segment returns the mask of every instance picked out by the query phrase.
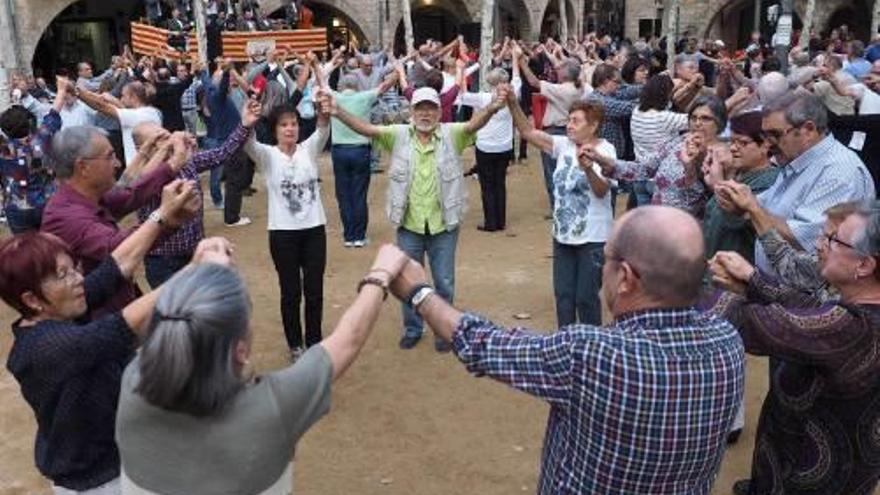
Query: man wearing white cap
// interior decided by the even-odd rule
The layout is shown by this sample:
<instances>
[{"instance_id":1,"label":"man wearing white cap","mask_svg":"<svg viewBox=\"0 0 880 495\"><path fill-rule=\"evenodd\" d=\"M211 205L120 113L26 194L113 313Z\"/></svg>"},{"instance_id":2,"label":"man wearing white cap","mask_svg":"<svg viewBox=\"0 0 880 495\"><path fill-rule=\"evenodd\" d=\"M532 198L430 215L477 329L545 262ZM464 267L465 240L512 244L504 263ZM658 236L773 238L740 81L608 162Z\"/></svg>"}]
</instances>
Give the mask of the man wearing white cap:
<instances>
[{"instance_id":1,"label":"man wearing white cap","mask_svg":"<svg viewBox=\"0 0 880 495\"><path fill-rule=\"evenodd\" d=\"M496 86L496 99L485 109L474 114L470 121L463 123L440 123L441 111L439 94L432 88L424 87L416 90L412 97L412 123L408 125L377 126L353 116L338 107L330 94L322 93L319 100L332 115L356 132L372 139L374 146L390 152L391 160L386 211L389 219L398 228L397 239L399 247L417 262L422 263L427 253L437 293L451 304L454 295L455 259L459 227L466 209L467 193L460 156L465 149L475 143L477 131L487 124L495 113L506 106L506 97L510 90L508 85ZM423 322L413 309L409 301L403 304L404 333L400 341L401 349L411 349L419 342L423 331ZM439 352L448 352L450 348L448 343L436 338L435 349Z\"/></svg>"}]
</instances>

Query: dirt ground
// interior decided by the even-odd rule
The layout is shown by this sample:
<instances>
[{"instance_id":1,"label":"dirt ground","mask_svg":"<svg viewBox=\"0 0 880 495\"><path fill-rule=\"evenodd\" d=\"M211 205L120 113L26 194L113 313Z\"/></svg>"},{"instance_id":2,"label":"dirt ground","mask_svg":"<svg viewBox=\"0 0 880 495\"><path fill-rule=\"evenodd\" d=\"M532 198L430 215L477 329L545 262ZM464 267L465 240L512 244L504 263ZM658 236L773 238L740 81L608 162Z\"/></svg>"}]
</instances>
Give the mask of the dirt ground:
<instances>
[{"instance_id":1,"label":"dirt ground","mask_svg":"<svg viewBox=\"0 0 880 495\"><path fill-rule=\"evenodd\" d=\"M415 494L426 495L460 493L495 495L535 492L548 407L540 401L495 382L471 377L451 354L436 354L429 334L414 350L402 351L397 346L401 324L400 306L388 299L373 334L357 362L334 387L331 412L312 429L297 446L294 492L303 495L332 494ZM537 153L532 148L528 162L511 167L508 178L508 232L489 234L475 230L481 218L478 182L470 181L470 211L462 228L457 263L456 305L485 315L504 325L520 324L545 331L554 327L555 317L551 285L551 243L549 222L543 219L547 209ZM254 182L260 193L245 200L244 213L255 221L251 226L226 229L219 211L206 210L205 221L208 235L226 235L238 245L240 267L248 283L254 307L255 354L252 359L260 372L284 367L287 355L279 315L277 279L268 252L265 187L258 175ZM329 155L323 156L323 197L328 219L328 261L325 287L324 334L329 334L354 295L356 282L363 276L380 244L394 240L393 232L383 214L386 176L374 174L370 195L370 246L359 250L343 248ZM31 410L20 396L17 383L3 366L0 381L0 494L50 494L49 485L34 468L33 451L35 424ZM766 388L766 360L749 358L746 393L747 421L743 438L727 451L713 494L727 494L733 481L748 475L758 413ZM0 317L0 358L4 364L11 345L12 311L3 304ZM529 321L516 321L513 314L530 313Z\"/></svg>"}]
</instances>

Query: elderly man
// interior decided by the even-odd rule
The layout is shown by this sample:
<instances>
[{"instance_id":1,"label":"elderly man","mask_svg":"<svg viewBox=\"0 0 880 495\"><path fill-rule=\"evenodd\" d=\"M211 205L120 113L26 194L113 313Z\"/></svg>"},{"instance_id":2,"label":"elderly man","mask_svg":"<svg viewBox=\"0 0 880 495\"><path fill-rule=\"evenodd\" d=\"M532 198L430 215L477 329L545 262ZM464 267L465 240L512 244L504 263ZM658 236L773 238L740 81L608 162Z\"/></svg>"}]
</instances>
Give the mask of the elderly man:
<instances>
[{"instance_id":1,"label":"elderly man","mask_svg":"<svg viewBox=\"0 0 880 495\"><path fill-rule=\"evenodd\" d=\"M332 144L331 153L336 184L336 196L343 227L343 241L345 247L363 248L367 241L368 212L367 195L370 183L372 146L369 139L353 131L336 117L331 120ZM385 79L377 88L358 92L359 85L357 75L349 73L342 76L339 83L339 93L333 93L338 106L350 114L362 120L368 120L372 106L379 96L395 84L396 78Z\"/></svg>"},{"instance_id":2,"label":"elderly man","mask_svg":"<svg viewBox=\"0 0 880 495\"><path fill-rule=\"evenodd\" d=\"M174 154L169 161L137 180L129 187L116 187L116 168L120 165L111 144L98 128L81 126L65 129L54 136L49 154L50 162L56 177L61 183L56 193L45 206L41 230L55 235L66 242L87 273L91 271L132 232L132 228L121 230L116 221L138 209L159 193L164 185L174 179L184 161L186 151L184 139L175 139ZM122 308L137 297L137 287L132 283L117 294L104 308L92 308L91 316L95 317ZM161 218L153 219L161 223Z\"/></svg>"},{"instance_id":3,"label":"elderly man","mask_svg":"<svg viewBox=\"0 0 880 495\"><path fill-rule=\"evenodd\" d=\"M176 232L157 241L144 260L147 281L152 288L157 288L190 262L198 244L204 237L203 210L201 206L195 216L180 227ZM242 110L241 124L227 137L222 146L194 154L194 136L187 135L192 145L188 147L183 159L185 163L178 173L178 178L193 182L195 191L201 196L200 174L227 164L234 166L246 166L246 162L230 160L234 155L244 147L251 130L260 118L260 103L250 99ZM162 128L154 124L145 123L138 126L135 131L139 142L151 135L164 132ZM161 198L158 194L138 210L138 217L141 222L145 221L160 202Z\"/></svg>"},{"instance_id":4,"label":"elderly man","mask_svg":"<svg viewBox=\"0 0 880 495\"><path fill-rule=\"evenodd\" d=\"M146 86L140 82L132 82L125 85L122 90L121 102L124 108L119 108L106 99L83 86L77 86L75 93L78 98L101 114L118 120L121 127L126 166L134 160L136 152L132 135L134 127L143 122L152 122L162 125L161 113L156 108L149 106Z\"/></svg>"},{"instance_id":5,"label":"elderly man","mask_svg":"<svg viewBox=\"0 0 880 495\"><path fill-rule=\"evenodd\" d=\"M420 88L413 93L413 123L409 125L376 126L355 117L337 106L331 94L321 94L322 105L329 105L331 114L356 132L373 140L373 144L391 153L387 209L388 218L397 229L398 246L413 259L422 263L427 252L433 278L442 297L451 302L454 296L455 258L459 229L466 207L467 199L460 154L475 143L477 131L486 125L494 114L505 107L509 86L503 85L496 90L496 100L483 110L475 113L468 123L440 124L441 109L439 94L432 88ZM423 331L423 322L408 303L403 305L404 332L399 344L402 349L411 349L419 342ZM434 344L437 352L448 352L449 346L439 338Z\"/></svg>"},{"instance_id":6,"label":"elderly man","mask_svg":"<svg viewBox=\"0 0 880 495\"><path fill-rule=\"evenodd\" d=\"M783 167L774 184L757 198L747 185L731 181L722 181L714 187L719 207L731 213L746 214L758 234L774 229L795 247L809 251L815 251L814 242L824 222L823 212L841 202L874 199L875 185L870 173L856 154L838 142L828 132L828 114L822 103L816 96L807 94L791 94L764 107L762 127L763 134L771 146L771 152ZM755 246L755 260L757 267L771 274L776 274L760 243Z\"/></svg>"},{"instance_id":7,"label":"elderly man","mask_svg":"<svg viewBox=\"0 0 880 495\"><path fill-rule=\"evenodd\" d=\"M105 72L98 76L94 76L94 70L92 64L86 61L83 61L77 64L77 78L76 85L79 87L84 87L90 91L97 92L102 82L106 79L113 76L114 70L113 66L105 71Z\"/></svg>"},{"instance_id":8,"label":"elderly man","mask_svg":"<svg viewBox=\"0 0 880 495\"><path fill-rule=\"evenodd\" d=\"M435 295L421 266L410 262L390 286L396 296L413 304L439 337L452 343L455 354L473 375L490 377L550 403L538 494L620 494L624 493L709 494L722 459L728 430L739 405L743 387L744 353L741 338L727 321L695 310L705 266L700 226L687 213L671 207L645 206L626 213L616 224L606 245L602 282L604 298L616 320L610 327L574 324L548 335L501 327L475 314L461 312Z\"/></svg>"}]
</instances>

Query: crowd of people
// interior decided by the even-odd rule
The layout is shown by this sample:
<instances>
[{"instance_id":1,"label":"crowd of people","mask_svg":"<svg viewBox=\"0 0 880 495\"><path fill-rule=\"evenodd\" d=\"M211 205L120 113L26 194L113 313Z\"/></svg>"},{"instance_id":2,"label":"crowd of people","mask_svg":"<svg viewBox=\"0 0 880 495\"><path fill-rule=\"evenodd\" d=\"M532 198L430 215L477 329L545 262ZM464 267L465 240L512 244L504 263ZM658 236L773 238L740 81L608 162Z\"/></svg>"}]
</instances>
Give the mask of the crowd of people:
<instances>
[{"instance_id":1,"label":"crowd of people","mask_svg":"<svg viewBox=\"0 0 880 495\"><path fill-rule=\"evenodd\" d=\"M736 441L744 425L745 353L770 357L771 380L757 428L751 476L732 487L737 495L789 493L868 494L879 484L880 358L876 354L880 321L880 207L872 174L860 156L858 142L842 143L831 134L838 119L879 113L880 37L867 48L842 28L824 42L794 48L783 65L757 35L739 59L720 43L684 38L668 71L662 40L614 41L608 36L530 43L507 38L494 45L484 87L479 84L477 50L459 37L446 44L431 40L403 55L381 47L365 52L332 46L323 54L270 51L244 65L216 56L207 66L123 52L98 76L86 61L52 82L17 75L13 80L13 106L0 115L4 210L11 236L0 240L0 297L19 314L7 365L37 417L36 464L58 493L289 493L292 480L290 455L299 438L329 410L331 386L358 356L389 292L402 303L400 349L415 348L429 325L437 352L451 352L474 376L487 376L550 403L538 493L710 493L727 444ZM553 251L552 279L558 331L546 334L501 327L482 316L455 309L456 252L462 235L493 235L507 229L506 175L515 158L526 158L529 147L539 152ZM268 250L278 276L280 314L292 366L257 378L250 373L251 304L229 241L205 235L203 195L222 213L228 229L251 224L241 212L256 171L266 191ZM384 181L386 220L396 229L395 245L383 245L334 331L324 338L323 301L328 242L357 250L369 245L368 188ZM320 165L329 150L343 238L328 239ZM480 182L483 221L475 234L462 231L471 174ZM132 275L143 265L151 291L144 293ZM172 6L170 22L183 24L184 6ZM206 1L211 16L230 7ZM603 327L602 299L614 320ZM129 213L138 217L134 227L119 226ZM630 198L626 213L618 207L617 194ZM477 165L464 166L471 147Z\"/></svg>"}]
</instances>

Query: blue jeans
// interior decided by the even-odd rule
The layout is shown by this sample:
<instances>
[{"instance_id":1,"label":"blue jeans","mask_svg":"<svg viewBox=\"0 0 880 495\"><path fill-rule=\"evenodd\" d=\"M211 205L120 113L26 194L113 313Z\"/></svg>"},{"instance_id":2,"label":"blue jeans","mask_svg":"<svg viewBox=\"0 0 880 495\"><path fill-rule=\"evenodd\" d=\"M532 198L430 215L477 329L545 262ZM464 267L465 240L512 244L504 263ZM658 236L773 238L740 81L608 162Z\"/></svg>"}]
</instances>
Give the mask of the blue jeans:
<instances>
[{"instance_id":1,"label":"blue jeans","mask_svg":"<svg viewBox=\"0 0 880 495\"><path fill-rule=\"evenodd\" d=\"M632 193L635 197L636 206L643 206L652 204L652 199L654 194L655 188L653 181L649 180L632 181Z\"/></svg>"},{"instance_id":2,"label":"blue jeans","mask_svg":"<svg viewBox=\"0 0 880 495\"><path fill-rule=\"evenodd\" d=\"M365 143L364 145L333 145L331 151L336 187L336 197L343 226L344 241L351 242L365 240L368 221L367 193L370 184L371 174L370 164L371 146Z\"/></svg>"},{"instance_id":3,"label":"blue jeans","mask_svg":"<svg viewBox=\"0 0 880 495\"><path fill-rule=\"evenodd\" d=\"M147 255L144 260L146 278L151 288L155 289L171 278L175 274L186 266L191 260L192 256L169 256Z\"/></svg>"},{"instance_id":4,"label":"blue jeans","mask_svg":"<svg viewBox=\"0 0 880 495\"><path fill-rule=\"evenodd\" d=\"M455 255L459 230L445 231L434 235L418 234L400 227L397 232L397 241L399 248L414 260L424 265L424 257L427 253L431 273L437 294L449 303L453 303L455 279ZM403 302L402 307L405 336L419 337L423 330L423 321L408 302Z\"/></svg>"},{"instance_id":5,"label":"blue jeans","mask_svg":"<svg viewBox=\"0 0 880 495\"><path fill-rule=\"evenodd\" d=\"M38 231L41 226L43 206L27 209L22 209L10 204L6 210L7 221L10 231L14 234L19 234L31 231Z\"/></svg>"},{"instance_id":6,"label":"blue jeans","mask_svg":"<svg viewBox=\"0 0 880 495\"><path fill-rule=\"evenodd\" d=\"M542 151L541 156L545 186L550 204L551 211L555 207L553 176L556 166L556 159L546 152ZM547 127L543 131L551 135L566 135L566 127Z\"/></svg>"},{"instance_id":7,"label":"blue jeans","mask_svg":"<svg viewBox=\"0 0 880 495\"><path fill-rule=\"evenodd\" d=\"M221 206L223 203L223 196L221 186L221 182L223 167L222 165L212 168L210 171L210 193L213 205L217 207ZM204 143L205 150L209 150L218 148L223 145L223 141L213 138L205 138Z\"/></svg>"},{"instance_id":8,"label":"blue jeans","mask_svg":"<svg viewBox=\"0 0 880 495\"><path fill-rule=\"evenodd\" d=\"M604 243L588 243L581 245L569 245L561 244L554 240L553 278L554 292L556 303L557 321L559 328L578 322L593 325L601 325L602 315L599 294L601 287L602 271L604 263Z\"/></svg>"}]
</instances>

